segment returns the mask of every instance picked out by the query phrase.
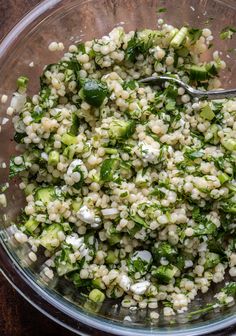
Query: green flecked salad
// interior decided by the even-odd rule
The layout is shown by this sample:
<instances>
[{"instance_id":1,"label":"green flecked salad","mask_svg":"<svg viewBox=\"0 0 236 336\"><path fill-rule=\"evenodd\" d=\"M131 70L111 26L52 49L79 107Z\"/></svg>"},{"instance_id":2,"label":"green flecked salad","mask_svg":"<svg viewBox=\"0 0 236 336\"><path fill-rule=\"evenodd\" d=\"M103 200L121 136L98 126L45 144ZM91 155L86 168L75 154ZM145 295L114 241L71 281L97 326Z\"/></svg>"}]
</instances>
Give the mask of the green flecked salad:
<instances>
[{"instance_id":1,"label":"green flecked salad","mask_svg":"<svg viewBox=\"0 0 236 336\"><path fill-rule=\"evenodd\" d=\"M28 242L31 248L29 258L36 263L38 253L42 250L47 259L46 266L42 271L47 282L58 276L65 278L93 301L101 304L107 298L118 299L124 307L153 308L152 317L157 319L161 302L165 317L186 311L190 302L201 293L206 293L212 284L223 282L226 276L234 278L236 274L236 240L235 235L236 193L236 99L223 99L210 101L193 99L181 88L169 83L158 86L150 86L139 83L139 79L160 74L168 74L202 90L221 89L219 72L227 66L217 51L211 52L213 35L208 28L200 29L185 27L178 29L160 21L157 31L148 29L126 33L122 27L115 28L106 36L72 46L57 63L46 66L40 78L40 91L32 97L27 96L28 79L23 76L18 79L18 91L13 98L10 109L14 109L15 140L23 150L23 154L13 157L10 162L10 178L21 176L20 188L25 192L27 203L19 220L15 239L21 243ZM210 307L233 302L236 291L236 283L232 281L225 285ZM52 42L48 48L53 51L59 50L62 43ZM202 62L205 53L212 54L211 62ZM227 38L225 30L221 38Z\"/></svg>"}]
</instances>

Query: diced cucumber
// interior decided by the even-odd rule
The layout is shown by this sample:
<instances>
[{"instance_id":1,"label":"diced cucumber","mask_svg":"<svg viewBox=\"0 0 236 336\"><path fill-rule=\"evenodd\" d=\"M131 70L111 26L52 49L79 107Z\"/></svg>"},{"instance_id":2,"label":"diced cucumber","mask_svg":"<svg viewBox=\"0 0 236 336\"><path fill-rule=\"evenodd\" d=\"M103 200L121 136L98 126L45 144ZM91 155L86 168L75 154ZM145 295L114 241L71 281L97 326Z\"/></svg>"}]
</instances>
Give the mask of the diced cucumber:
<instances>
[{"instance_id":1,"label":"diced cucumber","mask_svg":"<svg viewBox=\"0 0 236 336\"><path fill-rule=\"evenodd\" d=\"M67 157L70 160L72 160L74 157L76 149L76 145L71 145L67 146L63 152L63 155Z\"/></svg>"},{"instance_id":2,"label":"diced cucumber","mask_svg":"<svg viewBox=\"0 0 236 336\"><path fill-rule=\"evenodd\" d=\"M40 244L48 250L51 251L53 250L60 245L60 241L58 238L58 234L62 229L61 225L59 224L52 224L50 225L44 229L40 237Z\"/></svg>"},{"instance_id":3,"label":"diced cucumber","mask_svg":"<svg viewBox=\"0 0 236 336\"><path fill-rule=\"evenodd\" d=\"M55 191L54 187L43 187L39 189L38 188L35 194L35 200L37 201L41 201L46 204L52 201L55 197Z\"/></svg>"},{"instance_id":4,"label":"diced cucumber","mask_svg":"<svg viewBox=\"0 0 236 336\"><path fill-rule=\"evenodd\" d=\"M205 66L192 65L190 68L190 79L196 81L205 81L208 77L208 73L205 67Z\"/></svg>"},{"instance_id":5,"label":"diced cucumber","mask_svg":"<svg viewBox=\"0 0 236 336\"><path fill-rule=\"evenodd\" d=\"M24 190L25 195L27 196L32 194L36 187L33 183L29 183L31 184L27 184L26 188Z\"/></svg>"},{"instance_id":6,"label":"diced cucumber","mask_svg":"<svg viewBox=\"0 0 236 336\"><path fill-rule=\"evenodd\" d=\"M85 101L89 104L95 107L100 107L102 104L104 100L108 95L108 89L105 83L103 83L94 79L90 79L89 78L85 79L82 85L82 95Z\"/></svg>"},{"instance_id":7,"label":"diced cucumber","mask_svg":"<svg viewBox=\"0 0 236 336\"><path fill-rule=\"evenodd\" d=\"M74 200L72 202L72 209L76 212L78 212L80 209L82 205L82 201L78 201Z\"/></svg>"},{"instance_id":8,"label":"diced cucumber","mask_svg":"<svg viewBox=\"0 0 236 336\"><path fill-rule=\"evenodd\" d=\"M216 265L220 263L220 256L218 254L211 252L206 253L206 257L205 255L206 260L204 264L204 268L205 270L215 267Z\"/></svg>"},{"instance_id":9,"label":"diced cucumber","mask_svg":"<svg viewBox=\"0 0 236 336\"><path fill-rule=\"evenodd\" d=\"M215 124L214 124L210 126L207 131L205 135L205 141L215 144L218 144L219 140L218 132L219 130L217 125Z\"/></svg>"},{"instance_id":10,"label":"diced cucumber","mask_svg":"<svg viewBox=\"0 0 236 336\"><path fill-rule=\"evenodd\" d=\"M203 119L211 121L215 116L215 114L209 105L204 106L201 110L200 115Z\"/></svg>"},{"instance_id":11,"label":"diced cucumber","mask_svg":"<svg viewBox=\"0 0 236 336\"><path fill-rule=\"evenodd\" d=\"M107 264L109 264L113 265L117 260L118 259L114 251L110 250L107 252L106 260L105 258Z\"/></svg>"},{"instance_id":12,"label":"diced cucumber","mask_svg":"<svg viewBox=\"0 0 236 336\"><path fill-rule=\"evenodd\" d=\"M69 134L67 133L66 133L62 135L61 142L66 145L69 146L75 144L77 144L77 137Z\"/></svg>"},{"instance_id":13,"label":"diced cucumber","mask_svg":"<svg viewBox=\"0 0 236 336\"><path fill-rule=\"evenodd\" d=\"M97 279L93 279L92 282L92 286L98 289L105 289L105 286L101 279L102 278L95 278Z\"/></svg>"},{"instance_id":14,"label":"diced cucumber","mask_svg":"<svg viewBox=\"0 0 236 336\"><path fill-rule=\"evenodd\" d=\"M32 234L36 229L39 226L39 222L32 218L30 218L30 219L26 221L24 225L27 231Z\"/></svg>"},{"instance_id":15,"label":"diced cucumber","mask_svg":"<svg viewBox=\"0 0 236 336\"><path fill-rule=\"evenodd\" d=\"M73 264L68 262L66 263L60 262L62 263L59 263L57 268L57 272L59 276L62 276L76 270L78 267L79 266L75 263Z\"/></svg>"},{"instance_id":16,"label":"diced cucumber","mask_svg":"<svg viewBox=\"0 0 236 336\"><path fill-rule=\"evenodd\" d=\"M49 165L56 166L59 162L60 156L58 151L54 150L49 153L48 162Z\"/></svg>"},{"instance_id":17,"label":"diced cucumber","mask_svg":"<svg viewBox=\"0 0 236 336\"><path fill-rule=\"evenodd\" d=\"M93 289L89 294L89 299L94 302L97 303L102 303L105 299L105 297L104 292L103 294L100 290L96 289Z\"/></svg>"},{"instance_id":18,"label":"diced cucumber","mask_svg":"<svg viewBox=\"0 0 236 336\"><path fill-rule=\"evenodd\" d=\"M118 150L113 148L103 148L105 149L105 153L108 154L112 155L113 154L117 154L118 152Z\"/></svg>"},{"instance_id":19,"label":"diced cucumber","mask_svg":"<svg viewBox=\"0 0 236 336\"><path fill-rule=\"evenodd\" d=\"M109 132L109 137L112 139L118 140L127 139L134 133L135 129L135 122L132 120L128 120L128 121L117 119L113 119L113 120L110 125Z\"/></svg>"},{"instance_id":20,"label":"diced cucumber","mask_svg":"<svg viewBox=\"0 0 236 336\"><path fill-rule=\"evenodd\" d=\"M158 267L153 269L152 271L152 275L160 281L160 283L167 284L172 280L175 275L177 271L177 270L174 266L170 265L162 265Z\"/></svg>"},{"instance_id":21,"label":"diced cucumber","mask_svg":"<svg viewBox=\"0 0 236 336\"><path fill-rule=\"evenodd\" d=\"M222 144L224 148L230 151L235 151L236 149L236 139L234 139L228 138L230 139L225 139L221 140L221 144Z\"/></svg>"},{"instance_id":22,"label":"diced cucumber","mask_svg":"<svg viewBox=\"0 0 236 336\"><path fill-rule=\"evenodd\" d=\"M108 238L108 241L111 246L118 245L116 244L120 243L121 238L121 234L119 233L115 233L111 234Z\"/></svg>"}]
</instances>

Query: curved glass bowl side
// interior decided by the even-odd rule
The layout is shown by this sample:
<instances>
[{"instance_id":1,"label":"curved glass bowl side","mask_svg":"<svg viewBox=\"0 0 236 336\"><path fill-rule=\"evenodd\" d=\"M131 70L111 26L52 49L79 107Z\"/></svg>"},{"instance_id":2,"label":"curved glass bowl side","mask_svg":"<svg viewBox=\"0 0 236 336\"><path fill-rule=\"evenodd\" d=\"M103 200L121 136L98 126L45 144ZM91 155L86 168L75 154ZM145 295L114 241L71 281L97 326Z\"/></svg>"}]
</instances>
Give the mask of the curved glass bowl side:
<instances>
[{"instance_id":1,"label":"curved glass bowl side","mask_svg":"<svg viewBox=\"0 0 236 336\"><path fill-rule=\"evenodd\" d=\"M149 330L142 328L137 329L130 326L121 325L105 319L83 312L72 303L66 300L55 292L53 293L49 288L45 288L40 282L35 281L35 278L30 271L23 270L14 256L9 252L8 247L4 244L4 240L1 234L0 249L0 271L14 288L33 306L50 319L71 331L81 336L94 335L95 330L102 332L95 335L102 335L106 336L113 334L118 336L122 335L127 336L140 335L181 336L189 336L206 335L211 333L211 336L224 335L227 330L227 335L231 336L231 331L230 327L236 323L236 315L231 313L223 320L219 319L209 325L202 323L194 327L181 325L174 330L171 327L151 329ZM232 335L234 335L233 330Z\"/></svg>"},{"instance_id":2,"label":"curved glass bowl side","mask_svg":"<svg viewBox=\"0 0 236 336\"><path fill-rule=\"evenodd\" d=\"M15 80L21 73L30 77L30 93L36 92L38 84L34 79L39 76L44 65L56 61L62 54L53 54L48 51L47 46L52 40L61 40L66 46L81 39L85 40L106 34L115 26L124 22L124 26L127 31L145 27L152 28L156 27L156 8L164 6L162 1L154 0L99 0L78 1L74 0L53 0L49 2L45 1L30 13L13 29L0 46L0 65L1 69L0 80L2 84L0 93L13 93L15 86ZM103 316L91 314L76 306L76 302L72 302L60 295L55 290L45 287L38 278L34 266L28 269L24 268L24 247L15 249L11 243L11 235L8 228L14 220L23 203L23 197L18 188L18 181L12 181L7 193L8 205L7 209L0 209L0 263L3 272L8 279L23 296L43 313L69 329L81 334L93 334L93 330L89 326L104 332L120 335L133 335L134 331L138 335L201 335L224 328L236 323L235 306L222 314L209 315L205 319L184 324L180 321L173 326L163 323L162 326L141 324L126 325L121 318L104 312ZM236 3L229 7L223 1L215 0L180 0L177 6L172 0L166 0L164 5L167 9L166 20L174 25L182 26L183 22L188 22L192 25L201 27L209 16L218 19L210 23L213 31L216 35L222 27L234 24L236 13ZM11 139L13 132L11 123L8 123L0 134L0 141L2 149L0 153L1 162L8 161L10 156L15 152L15 147ZM231 70L222 75L228 86L236 85L236 61L229 59ZM225 55L235 40L227 41L227 45L216 39L217 48L222 49ZM0 176L0 183L7 180L7 169ZM28 66L32 60L35 64L34 69ZM202 299L198 305L207 301L207 297ZM0 116L4 116L5 112L1 107ZM73 36L70 42L68 36ZM8 217L4 216L5 212Z\"/></svg>"}]
</instances>

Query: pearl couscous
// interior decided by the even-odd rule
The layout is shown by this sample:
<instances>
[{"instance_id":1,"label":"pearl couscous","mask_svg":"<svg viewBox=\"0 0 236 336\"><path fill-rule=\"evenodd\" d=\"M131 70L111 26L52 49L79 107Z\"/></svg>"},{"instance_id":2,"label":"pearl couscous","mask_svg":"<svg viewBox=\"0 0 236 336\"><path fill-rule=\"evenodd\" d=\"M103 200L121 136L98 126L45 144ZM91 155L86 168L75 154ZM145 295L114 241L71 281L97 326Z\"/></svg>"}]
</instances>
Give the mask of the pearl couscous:
<instances>
[{"instance_id":1,"label":"pearl couscous","mask_svg":"<svg viewBox=\"0 0 236 336\"><path fill-rule=\"evenodd\" d=\"M125 33L122 27L115 28L107 36L71 46L58 63L46 66L40 80L40 91L30 99L26 94L28 79L22 76L18 80L18 89L13 98L7 114L14 113L15 141L24 147L24 153L13 158L10 163L10 178L20 174L21 180L20 188L24 190L27 204L18 225L19 229L14 238L21 243L28 242L32 250L29 255L32 262L36 262L38 249L43 247L48 260L43 277L49 280L56 276L64 277L86 294L90 300L100 303L106 298L120 299L124 307L154 308L150 318L159 319L158 305L161 301L164 315L170 316L187 310L188 305L198 294L207 292L212 283L222 282L227 272L231 277L236 277L236 242L234 238L236 205L235 191L236 129L236 99L210 101L193 99L182 89L166 82L164 86L150 86L139 83L139 79L166 73L196 87L207 90L221 87L218 74L226 65L215 51L211 61L203 64L201 55L210 51L208 47L213 38L210 29L176 28L161 21L159 29ZM216 297L230 303L236 290L236 284L232 282ZM65 49L63 43L51 42L48 50L56 51ZM5 207L6 201L2 193L1 202Z\"/></svg>"}]
</instances>

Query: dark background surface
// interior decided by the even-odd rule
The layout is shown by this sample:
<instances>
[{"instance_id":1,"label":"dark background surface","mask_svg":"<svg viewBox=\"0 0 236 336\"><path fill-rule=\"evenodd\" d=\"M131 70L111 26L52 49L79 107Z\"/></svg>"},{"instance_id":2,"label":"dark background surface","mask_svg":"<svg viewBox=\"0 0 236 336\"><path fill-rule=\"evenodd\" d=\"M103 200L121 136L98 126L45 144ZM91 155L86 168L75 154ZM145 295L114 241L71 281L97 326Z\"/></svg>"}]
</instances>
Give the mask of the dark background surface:
<instances>
[{"instance_id":1,"label":"dark background surface","mask_svg":"<svg viewBox=\"0 0 236 336\"><path fill-rule=\"evenodd\" d=\"M40 313L21 297L8 283L0 274L0 336L63 336L72 336L75 335L58 326ZM41 0L0 0L0 41L8 31L34 6L41 2ZM236 335L235 328L230 328L220 333L213 334L215 336L231 336Z\"/></svg>"}]
</instances>

